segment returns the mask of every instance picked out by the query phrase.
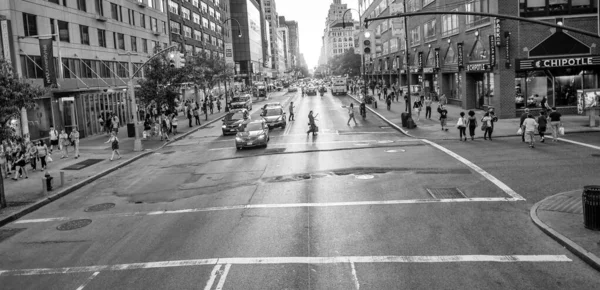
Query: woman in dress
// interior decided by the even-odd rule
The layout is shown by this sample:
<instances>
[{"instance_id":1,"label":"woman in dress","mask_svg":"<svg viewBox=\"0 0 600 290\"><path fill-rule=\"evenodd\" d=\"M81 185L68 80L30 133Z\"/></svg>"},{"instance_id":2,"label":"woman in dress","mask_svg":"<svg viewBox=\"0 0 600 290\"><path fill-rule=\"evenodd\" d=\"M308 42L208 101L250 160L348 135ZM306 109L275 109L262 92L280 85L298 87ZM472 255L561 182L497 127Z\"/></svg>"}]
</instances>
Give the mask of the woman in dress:
<instances>
[{"instance_id":1,"label":"woman in dress","mask_svg":"<svg viewBox=\"0 0 600 290\"><path fill-rule=\"evenodd\" d=\"M21 170L24 174L26 179L28 178L28 175L26 167L26 160L25 162L26 156L26 152L20 149L22 148L17 147L16 151L14 165L15 163L15 172L13 178L13 180L18 180L17 178Z\"/></svg>"},{"instance_id":2,"label":"woman in dress","mask_svg":"<svg viewBox=\"0 0 600 290\"><path fill-rule=\"evenodd\" d=\"M111 143L112 154L110 160L111 161L113 160L115 153L118 155L118 159L121 159L121 156L119 152L119 140L115 134L115 132L111 132L111 134L109 140L104 143Z\"/></svg>"}]
</instances>

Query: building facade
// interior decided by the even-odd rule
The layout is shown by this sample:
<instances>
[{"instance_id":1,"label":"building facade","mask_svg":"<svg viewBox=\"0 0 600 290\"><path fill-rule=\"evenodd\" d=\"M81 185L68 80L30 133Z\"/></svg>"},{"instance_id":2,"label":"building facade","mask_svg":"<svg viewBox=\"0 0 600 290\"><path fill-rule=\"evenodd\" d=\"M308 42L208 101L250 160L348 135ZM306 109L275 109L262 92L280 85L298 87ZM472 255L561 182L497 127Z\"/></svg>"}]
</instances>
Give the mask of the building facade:
<instances>
[{"instance_id":1,"label":"building facade","mask_svg":"<svg viewBox=\"0 0 600 290\"><path fill-rule=\"evenodd\" d=\"M278 30L279 35L280 33L282 38L281 46L284 54L280 54L280 63L282 60L285 66L284 69L285 73L286 72L290 70L291 66L291 60L289 46L289 31L286 25L281 23L277 30Z\"/></svg>"},{"instance_id":2,"label":"building facade","mask_svg":"<svg viewBox=\"0 0 600 290\"><path fill-rule=\"evenodd\" d=\"M276 10L276 0L264 0L265 20L269 23L268 36L269 40L270 62L271 67L274 71L273 77L278 77L280 69L280 60L279 47L280 46L278 34L279 24L279 17Z\"/></svg>"},{"instance_id":3,"label":"building facade","mask_svg":"<svg viewBox=\"0 0 600 290\"><path fill-rule=\"evenodd\" d=\"M280 24L284 23L288 29L289 33L289 49L291 57L291 67L294 68L299 66L300 49L299 46L299 30L297 21L287 21L284 17L280 17Z\"/></svg>"},{"instance_id":4,"label":"building facade","mask_svg":"<svg viewBox=\"0 0 600 290\"><path fill-rule=\"evenodd\" d=\"M445 94L451 103L458 105L465 109L486 109L492 107L500 117L518 117L525 107L539 110L543 100L565 113L575 113L577 109L576 90L598 88L598 77L600 60L595 38L541 25L491 17L446 14L409 17L406 30L401 19L382 20L368 24L373 31L381 35L382 53L367 56L367 79L387 84L398 83L403 87L408 83L407 72L411 75L410 83L421 85L423 95L434 95ZM536 1L528 0L506 2L497 0L407 0L406 11L445 10L483 12L523 17L581 29L598 34L598 1L588 0ZM404 11L404 2L384 0L358 0L361 19L390 15L391 11ZM408 33L408 44L403 40ZM408 53L408 62L404 53Z\"/></svg>"},{"instance_id":5,"label":"building facade","mask_svg":"<svg viewBox=\"0 0 600 290\"><path fill-rule=\"evenodd\" d=\"M260 74L264 65L263 58L263 41L261 23L261 7L259 3L254 0L230 0L231 12L230 10L231 17L236 19L240 22L242 38L234 37L233 42L234 59L236 67L236 81L246 85L252 85L252 81L265 80Z\"/></svg>"},{"instance_id":6,"label":"building facade","mask_svg":"<svg viewBox=\"0 0 600 290\"><path fill-rule=\"evenodd\" d=\"M98 122L98 117L113 114L119 116L122 125L132 121L133 111L124 90L131 72L139 68L152 55L155 48L164 48L168 44L166 4L163 0L112 1L106 0L81 0L75 1L53 0L32 0L28 1L0 1L0 10L3 56L12 63L16 73L26 81L49 88L49 93L36 101L36 106L21 119L21 133L34 140L47 138L50 126L70 132L73 127L77 127L83 137L103 132ZM134 77L143 77L142 71Z\"/></svg>"},{"instance_id":7,"label":"building facade","mask_svg":"<svg viewBox=\"0 0 600 290\"><path fill-rule=\"evenodd\" d=\"M349 50L354 50L355 45L354 40L354 35L355 25L357 25L352 18L352 13L345 13L348 9L346 4L342 4L340 0L334 0L329 9L324 31L322 39L322 45L321 54L319 58L319 66L327 66L330 60L335 57L343 54Z\"/></svg>"}]
</instances>

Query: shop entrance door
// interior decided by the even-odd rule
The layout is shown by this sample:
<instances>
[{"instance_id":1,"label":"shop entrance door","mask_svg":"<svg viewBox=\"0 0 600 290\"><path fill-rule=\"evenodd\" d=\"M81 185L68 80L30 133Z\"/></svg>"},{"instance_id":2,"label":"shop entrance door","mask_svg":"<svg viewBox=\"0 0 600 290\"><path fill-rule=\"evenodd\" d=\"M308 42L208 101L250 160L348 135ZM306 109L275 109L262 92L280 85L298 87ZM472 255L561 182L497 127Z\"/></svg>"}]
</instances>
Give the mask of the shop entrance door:
<instances>
[{"instance_id":1,"label":"shop entrance door","mask_svg":"<svg viewBox=\"0 0 600 290\"><path fill-rule=\"evenodd\" d=\"M474 82L475 88L475 92L476 108L479 109L483 109L484 103L484 91L485 91L483 79L478 79Z\"/></svg>"},{"instance_id":2,"label":"shop entrance door","mask_svg":"<svg viewBox=\"0 0 600 290\"><path fill-rule=\"evenodd\" d=\"M64 128L67 134L71 132L73 127L77 126L77 111L74 97L64 97L60 98L63 123Z\"/></svg>"}]
</instances>

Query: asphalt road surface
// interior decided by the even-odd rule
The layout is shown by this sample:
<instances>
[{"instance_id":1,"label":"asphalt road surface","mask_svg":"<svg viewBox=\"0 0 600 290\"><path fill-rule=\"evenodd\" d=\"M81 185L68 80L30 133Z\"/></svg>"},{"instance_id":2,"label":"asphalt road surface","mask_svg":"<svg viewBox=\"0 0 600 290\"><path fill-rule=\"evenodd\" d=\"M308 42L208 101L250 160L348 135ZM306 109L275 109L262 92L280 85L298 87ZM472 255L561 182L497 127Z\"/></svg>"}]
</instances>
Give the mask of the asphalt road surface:
<instances>
[{"instance_id":1,"label":"asphalt road surface","mask_svg":"<svg viewBox=\"0 0 600 290\"><path fill-rule=\"evenodd\" d=\"M356 108L357 125L347 126L349 98L330 95L303 97L298 93L276 93L270 101L280 101L287 110L290 100L295 102L296 119L283 128L272 129L268 147L236 150L233 136L222 136L220 122L204 129L42 208L5 228L23 230L0 244L0 289L9 289L596 289L600 282L600 274L543 233L529 220L529 209L534 202L561 191L576 189L596 178L598 158L591 157L598 150L570 143L544 144L530 150L518 137L474 142L447 141L435 143L405 137L371 114L363 121ZM309 110L317 113L320 132L317 136L306 135ZM572 135L579 142L598 140L598 135ZM74 230L57 230L66 223L78 220L74 226L89 224ZM265 101L255 103L251 118L260 118L258 111ZM112 204L99 211L86 211L91 205Z\"/></svg>"}]
</instances>

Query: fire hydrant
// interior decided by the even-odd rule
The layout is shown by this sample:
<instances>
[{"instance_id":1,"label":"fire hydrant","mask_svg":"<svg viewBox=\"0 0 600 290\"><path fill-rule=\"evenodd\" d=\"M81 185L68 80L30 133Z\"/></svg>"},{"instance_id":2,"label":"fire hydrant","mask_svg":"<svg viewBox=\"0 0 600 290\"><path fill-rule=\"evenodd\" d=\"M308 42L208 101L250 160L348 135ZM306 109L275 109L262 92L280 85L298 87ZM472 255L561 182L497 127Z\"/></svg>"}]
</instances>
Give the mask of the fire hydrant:
<instances>
[{"instance_id":1,"label":"fire hydrant","mask_svg":"<svg viewBox=\"0 0 600 290\"><path fill-rule=\"evenodd\" d=\"M46 185L47 191L52 191L53 189L52 184L53 186L53 177L51 177L47 170L45 176L46 181Z\"/></svg>"}]
</instances>

